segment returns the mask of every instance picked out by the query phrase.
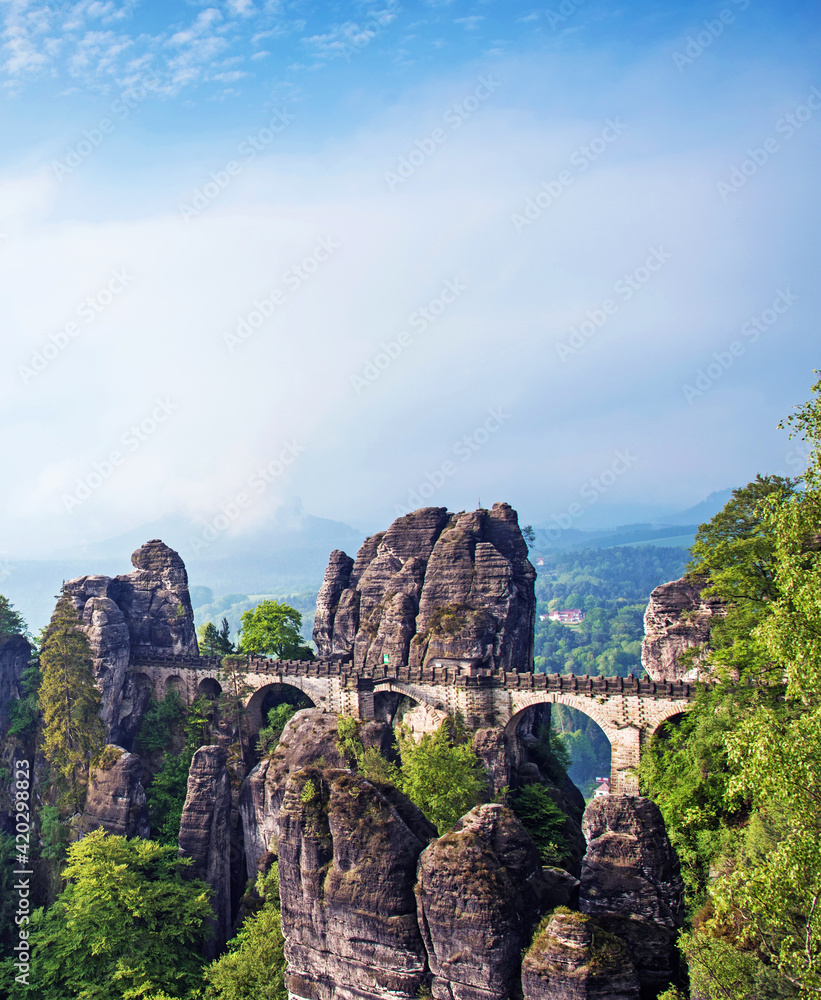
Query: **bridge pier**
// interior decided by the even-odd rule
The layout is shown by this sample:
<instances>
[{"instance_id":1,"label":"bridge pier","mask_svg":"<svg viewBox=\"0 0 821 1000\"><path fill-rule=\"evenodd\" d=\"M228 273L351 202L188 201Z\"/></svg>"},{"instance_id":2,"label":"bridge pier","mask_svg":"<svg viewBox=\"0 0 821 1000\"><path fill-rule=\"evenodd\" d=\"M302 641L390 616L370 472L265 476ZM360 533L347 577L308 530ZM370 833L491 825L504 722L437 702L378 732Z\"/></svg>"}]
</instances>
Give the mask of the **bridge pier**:
<instances>
[{"instance_id":1,"label":"bridge pier","mask_svg":"<svg viewBox=\"0 0 821 1000\"><path fill-rule=\"evenodd\" d=\"M365 721L369 721L375 719L374 694L374 679L367 677L351 676L341 691L342 709L342 714Z\"/></svg>"},{"instance_id":2,"label":"bridge pier","mask_svg":"<svg viewBox=\"0 0 821 1000\"><path fill-rule=\"evenodd\" d=\"M604 732L611 744L611 771L610 794L635 796L639 794L638 768L640 761L642 737L642 731L634 726L629 725L617 728L605 727Z\"/></svg>"}]
</instances>

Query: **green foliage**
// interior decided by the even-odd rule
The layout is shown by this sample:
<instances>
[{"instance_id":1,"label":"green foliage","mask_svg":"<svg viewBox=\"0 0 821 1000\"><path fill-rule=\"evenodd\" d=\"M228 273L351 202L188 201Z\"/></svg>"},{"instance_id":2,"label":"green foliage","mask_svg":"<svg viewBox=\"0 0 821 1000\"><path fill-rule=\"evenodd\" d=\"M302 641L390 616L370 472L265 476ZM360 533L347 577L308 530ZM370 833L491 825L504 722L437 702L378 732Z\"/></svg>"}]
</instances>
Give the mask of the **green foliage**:
<instances>
[{"instance_id":1,"label":"green foliage","mask_svg":"<svg viewBox=\"0 0 821 1000\"><path fill-rule=\"evenodd\" d=\"M776 565L776 540L772 529L771 512L779 506L788 505L795 492L795 481L776 476L758 476L755 480L733 491L731 499L711 521L699 528L688 573L709 585L704 594L719 596L727 605L726 617L711 629L711 644L713 651L710 662L713 673L733 680L737 677L767 683L777 682L780 675L772 669L772 660L752 633L772 612L774 601L779 597L779 580L783 567Z\"/></svg>"},{"instance_id":2,"label":"green foliage","mask_svg":"<svg viewBox=\"0 0 821 1000\"><path fill-rule=\"evenodd\" d=\"M14 608L10 601L4 595L0 595L0 635L19 635L28 636L28 627L25 621L19 613Z\"/></svg>"},{"instance_id":3,"label":"green foliage","mask_svg":"<svg viewBox=\"0 0 821 1000\"><path fill-rule=\"evenodd\" d=\"M732 783L737 793L751 797L756 808L755 822L748 825L730 864L726 866L710 891L715 914L707 929L738 923L735 945L742 950L753 950L808 995L821 993L821 906L821 719L821 706L790 720L770 709L761 709L728 738L729 757L737 772Z\"/></svg>"},{"instance_id":4,"label":"green foliage","mask_svg":"<svg viewBox=\"0 0 821 1000\"><path fill-rule=\"evenodd\" d=\"M256 751L260 758L267 757L276 749L285 726L288 721L296 714L297 707L284 703L277 706L268 713L266 725L260 730L256 747Z\"/></svg>"},{"instance_id":5,"label":"green foliage","mask_svg":"<svg viewBox=\"0 0 821 1000\"><path fill-rule=\"evenodd\" d=\"M204 1000L287 1000L288 992L284 983L285 958L279 906L278 866L274 864L267 874L258 874L256 884L256 891L263 901L260 911L245 920L237 935L229 942L227 953L206 968Z\"/></svg>"},{"instance_id":6,"label":"green foliage","mask_svg":"<svg viewBox=\"0 0 821 1000\"><path fill-rule=\"evenodd\" d=\"M355 719L348 716L340 715L337 719L337 736L336 745L338 750L347 761L350 768L358 768L362 760L364 748L358 734L358 725Z\"/></svg>"},{"instance_id":7,"label":"green foliage","mask_svg":"<svg viewBox=\"0 0 821 1000\"><path fill-rule=\"evenodd\" d=\"M75 808L79 808L90 765L104 745L104 729L100 714L100 694L94 679L89 644L69 596L65 593L60 597L51 622L45 632L40 658L41 680L38 697L39 706L44 718L42 749L51 777L67 791Z\"/></svg>"},{"instance_id":8,"label":"green foliage","mask_svg":"<svg viewBox=\"0 0 821 1000\"><path fill-rule=\"evenodd\" d=\"M480 761L468 743L456 741L452 723L445 722L433 733L424 734L418 742L408 731L400 731L398 740L401 762L398 786L422 811L441 834L450 829L459 818L480 802L485 789L486 780Z\"/></svg>"},{"instance_id":9,"label":"green foliage","mask_svg":"<svg viewBox=\"0 0 821 1000\"><path fill-rule=\"evenodd\" d=\"M32 965L29 988L14 984L10 959L4 963L3 975L9 1000L122 1000L164 992L171 998L182 998L200 983L202 964L199 952L212 911L208 898L210 889L203 881L182 878L183 862L178 859L176 847L164 847L150 841L111 836L98 829L70 847L65 875L68 884L49 911L35 911L31 923Z\"/></svg>"},{"instance_id":10,"label":"green foliage","mask_svg":"<svg viewBox=\"0 0 821 1000\"><path fill-rule=\"evenodd\" d=\"M171 754L166 756L161 770L155 775L147 792L152 836L161 844L171 846L176 845L178 841L182 812L186 796L188 775L193 752L184 751L181 755Z\"/></svg>"},{"instance_id":11,"label":"green foliage","mask_svg":"<svg viewBox=\"0 0 821 1000\"><path fill-rule=\"evenodd\" d=\"M188 775L193 755L200 746L207 745L210 739L210 721L213 709L207 698L199 697L188 707L183 727L184 745L179 753L166 752L161 769L154 777L147 791L152 836L162 845L177 846L182 812L186 796ZM157 736L159 725L150 727L149 735Z\"/></svg>"},{"instance_id":12,"label":"green foliage","mask_svg":"<svg viewBox=\"0 0 821 1000\"><path fill-rule=\"evenodd\" d=\"M619 546L605 549L587 549L576 551L554 552L544 556L544 565L538 568L536 591L539 602L546 605L554 599L563 607L579 607L586 611L592 607L609 607L645 601L647 596L658 585L681 576L688 558L688 549L657 546Z\"/></svg>"},{"instance_id":13,"label":"green foliage","mask_svg":"<svg viewBox=\"0 0 821 1000\"><path fill-rule=\"evenodd\" d=\"M217 701L218 710L221 716L232 720L239 745L242 761L246 758L243 730L243 720L247 701L253 690L246 680L247 667L244 657L234 655L223 657L221 670L218 675L222 690Z\"/></svg>"},{"instance_id":14,"label":"green foliage","mask_svg":"<svg viewBox=\"0 0 821 1000\"><path fill-rule=\"evenodd\" d=\"M775 537L779 571L779 595L772 603L770 614L763 619L756 631L756 638L760 641L764 655L772 659L775 673L787 676L789 697L802 700L821 701L821 484L817 489L801 493L772 509L768 520Z\"/></svg>"},{"instance_id":15,"label":"green foliage","mask_svg":"<svg viewBox=\"0 0 821 1000\"><path fill-rule=\"evenodd\" d=\"M319 791L316 785L312 779L308 779L305 783L300 794L300 799L303 804L309 804L316 800L319 795Z\"/></svg>"},{"instance_id":16,"label":"green foliage","mask_svg":"<svg viewBox=\"0 0 821 1000\"><path fill-rule=\"evenodd\" d=\"M376 747L364 748L359 766L359 773L368 780L375 783L390 784L398 787L400 783L399 770L395 764L384 757Z\"/></svg>"},{"instance_id":17,"label":"green foliage","mask_svg":"<svg viewBox=\"0 0 821 1000\"><path fill-rule=\"evenodd\" d=\"M285 604L272 600L264 600L252 611L246 611L242 616L239 637L239 647L242 653L268 656L279 659L313 659L313 652L303 643L300 633L302 617L299 611Z\"/></svg>"},{"instance_id":18,"label":"green foliage","mask_svg":"<svg viewBox=\"0 0 821 1000\"><path fill-rule=\"evenodd\" d=\"M641 642L643 635L643 617L646 606L646 598L643 602L631 604L619 603L609 607L594 606L585 610L585 618L579 625L569 626L548 619L537 621L534 649L536 671L550 673L598 674L606 676L626 676L630 673L638 677L641 673ZM579 607L587 602L578 600L570 606Z\"/></svg>"},{"instance_id":19,"label":"green foliage","mask_svg":"<svg viewBox=\"0 0 821 1000\"><path fill-rule=\"evenodd\" d=\"M646 546L637 548L624 546L614 548L552 553L544 557L544 566L539 566L536 587L539 614L546 619L536 621L534 654L536 670L541 672L620 676L641 675L641 641L643 637L643 615L651 591L660 584L681 576L687 560L687 549ZM547 619L548 611L578 607L585 613L585 619L580 625L568 626Z\"/></svg>"},{"instance_id":20,"label":"green foliage","mask_svg":"<svg viewBox=\"0 0 821 1000\"><path fill-rule=\"evenodd\" d=\"M337 737L336 746L350 767L368 780L376 783L391 784L401 787L399 770L395 764L384 757L376 747L364 747L358 734L358 722L351 717L339 716L337 722Z\"/></svg>"},{"instance_id":21,"label":"green foliage","mask_svg":"<svg viewBox=\"0 0 821 1000\"><path fill-rule=\"evenodd\" d=\"M567 818L546 787L538 784L531 784L518 789L510 797L513 810L531 836L538 847L543 864L564 867L570 859L569 843L564 832L566 826Z\"/></svg>"},{"instance_id":22,"label":"green foliage","mask_svg":"<svg viewBox=\"0 0 821 1000\"><path fill-rule=\"evenodd\" d=\"M39 692L41 681L41 675L38 657L34 655L22 672L21 681L21 698L13 701L9 709L9 734L26 744L33 743L39 718Z\"/></svg>"},{"instance_id":23,"label":"green foliage","mask_svg":"<svg viewBox=\"0 0 821 1000\"><path fill-rule=\"evenodd\" d=\"M40 811L40 857L57 868L63 863L68 845L69 830L66 824L62 821L59 808L53 805L44 804Z\"/></svg>"},{"instance_id":24,"label":"green foliage","mask_svg":"<svg viewBox=\"0 0 821 1000\"><path fill-rule=\"evenodd\" d=\"M159 703L153 696L141 720L136 739L136 751L143 755L156 751L168 749L174 728L183 717L184 707L178 692L170 688Z\"/></svg>"},{"instance_id":25,"label":"green foliage","mask_svg":"<svg viewBox=\"0 0 821 1000\"><path fill-rule=\"evenodd\" d=\"M16 933L15 921L16 901L16 894L13 889L15 878L13 871L16 866L16 846L14 834L0 831L0 955L8 953L11 946L15 943Z\"/></svg>"},{"instance_id":26,"label":"green foliage","mask_svg":"<svg viewBox=\"0 0 821 1000\"><path fill-rule=\"evenodd\" d=\"M219 629L210 621L201 626L198 632L198 642L201 654L205 656L222 656L236 652L235 648L229 637L230 629L227 618L223 617Z\"/></svg>"},{"instance_id":27,"label":"green foliage","mask_svg":"<svg viewBox=\"0 0 821 1000\"><path fill-rule=\"evenodd\" d=\"M460 719L445 721L436 732L424 734L418 742L407 728L396 734L401 763L399 767L387 759L374 747L365 748L359 736L357 720L341 715L337 722L337 747L350 766L368 780L378 783L393 784L411 799L442 834L482 799L486 782L481 763L469 745L467 734Z\"/></svg>"},{"instance_id":28,"label":"green foliage","mask_svg":"<svg viewBox=\"0 0 821 1000\"><path fill-rule=\"evenodd\" d=\"M764 962L755 951L740 950L731 943L732 929L726 928L731 938L700 932L683 933L680 939L680 948L688 958L691 989L692 995L715 1000L796 1000L803 997L798 988L783 977L776 968Z\"/></svg>"},{"instance_id":29,"label":"green foliage","mask_svg":"<svg viewBox=\"0 0 821 1000\"><path fill-rule=\"evenodd\" d=\"M555 727L571 757L571 763L567 774L588 800L597 788L596 777L610 774L611 752L610 743L601 728L588 716L581 712L561 704L554 704L551 709L551 724Z\"/></svg>"},{"instance_id":30,"label":"green foliage","mask_svg":"<svg viewBox=\"0 0 821 1000\"><path fill-rule=\"evenodd\" d=\"M568 769L571 763L571 757L562 735L551 726L541 726L536 734L536 742L529 749L535 761L553 784L561 786L566 779Z\"/></svg>"},{"instance_id":31,"label":"green foliage","mask_svg":"<svg viewBox=\"0 0 821 1000\"><path fill-rule=\"evenodd\" d=\"M683 863L694 924L682 940L694 989L706 999L807 998L821 994L821 630L821 382L812 387L816 397L787 422L812 445L802 491L794 481L764 476L736 491L724 511L699 530L691 571L705 577L712 591L726 602L727 616L711 630L709 665L722 682L703 692L683 722L654 739L642 763L642 782L661 807Z\"/></svg>"}]
</instances>

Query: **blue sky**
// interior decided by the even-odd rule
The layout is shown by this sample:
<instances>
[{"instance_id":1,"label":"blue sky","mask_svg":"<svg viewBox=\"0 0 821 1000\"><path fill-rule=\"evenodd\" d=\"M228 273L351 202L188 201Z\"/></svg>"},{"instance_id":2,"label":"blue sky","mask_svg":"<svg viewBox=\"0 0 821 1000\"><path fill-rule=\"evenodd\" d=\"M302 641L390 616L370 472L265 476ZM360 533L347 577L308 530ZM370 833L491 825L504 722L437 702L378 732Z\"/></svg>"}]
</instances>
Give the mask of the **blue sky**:
<instances>
[{"instance_id":1,"label":"blue sky","mask_svg":"<svg viewBox=\"0 0 821 1000\"><path fill-rule=\"evenodd\" d=\"M184 514L208 523L230 508L230 532L250 531L300 496L308 511L375 530L417 501L463 509L505 498L533 523L564 519L581 528L604 505L635 504L674 511L764 471L800 472L801 454L775 425L808 395L818 355L818 155L821 148L821 82L817 7L740 1L675 5L564 0L544 7L521 2L313 3L2 2L0 204L4 357L0 378L4 463L0 553L41 555L110 536L165 515Z\"/></svg>"}]
</instances>

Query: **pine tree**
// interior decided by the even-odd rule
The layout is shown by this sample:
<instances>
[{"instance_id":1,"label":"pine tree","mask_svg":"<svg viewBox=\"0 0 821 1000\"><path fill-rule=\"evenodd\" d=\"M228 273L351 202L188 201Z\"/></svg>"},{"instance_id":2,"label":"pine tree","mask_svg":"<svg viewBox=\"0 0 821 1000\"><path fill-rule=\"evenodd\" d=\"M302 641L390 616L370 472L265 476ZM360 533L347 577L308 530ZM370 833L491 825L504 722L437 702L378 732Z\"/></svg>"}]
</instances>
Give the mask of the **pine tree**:
<instances>
[{"instance_id":1,"label":"pine tree","mask_svg":"<svg viewBox=\"0 0 821 1000\"><path fill-rule=\"evenodd\" d=\"M103 722L100 717L100 694L94 680L89 643L69 596L64 592L60 597L52 619L45 632L40 657L42 679L39 694L39 706L44 718L42 749L52 777L68 791L75 808L79 808L81 791L91 763L105 745Z\"/></svg>"},{"instance_id":2,"label":"pine tree","mask_svg":"<svg viewBox=\"0 0 821 1000\"><path fill-rule=\"evenodd\" d=\"M4 595L0 595L0 634L19 635L28 636L28 628L25 621L19 613L15 611L13 606L8 599Z\"/></svg>"}]
</instances>

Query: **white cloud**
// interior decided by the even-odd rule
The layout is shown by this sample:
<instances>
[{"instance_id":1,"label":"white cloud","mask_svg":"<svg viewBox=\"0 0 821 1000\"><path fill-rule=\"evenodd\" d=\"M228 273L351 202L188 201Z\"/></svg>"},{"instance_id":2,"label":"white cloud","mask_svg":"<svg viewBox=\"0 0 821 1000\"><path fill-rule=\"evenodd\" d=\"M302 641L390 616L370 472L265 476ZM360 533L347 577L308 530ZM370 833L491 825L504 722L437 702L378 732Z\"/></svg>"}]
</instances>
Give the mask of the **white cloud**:
<instances>
[{"instance_id":1,"label":"white cloud","mask_svg":"<svg viewBox=\"0 0 821 1000\"><path fill-rule=\"evenodd\" d=\"M0 304L6 366L0 371L0 414L16 423L3 457L15 476L4 494L0 547L66 544L180 510L209 516L243 489L252 473L293 443L304 452L255 504L249 519L262 518L288 494L299 493L310 511L359 523L387 523L396 509L498 407L511 416L430 499L459 509L496 498L558 511L623 448L640 456L609 497L665 502L731 485L779 461L786 446L774 423L808 392L812 348L808 324L817 307L812 250L818 219L806 193L814 176L812 132L796 137L729 202L721 202L715 183L774 122L773 106L795 106L790 80L764 79L725 93L720 107L708 86L678 95L679 80L647 65L591 95L578 89L551 112L533 112L532 95L557 92L578 63L541 68L535 59L432 80L365 128L307 152L273 143L231 179L207 177L239 154L220 145L159 157L149 182L105 168L102 150L62 188L41 174L17 175L0 183L0 208L19 206L0 252L7 290ZM782 284L800 294L799 304L723 373L701 400L689 405L681 387L736 339L745 320L764 309ZM611 297L619 307L563 362L555 348ZM613 290L660 246L673 256L626 301ZM67 511L62 496L106 466L116 449L125 458L77 510ZM178 215L181 175L214 196L187 225ZM19 374L71 321L80 328L27 385ZM444 117L456 104L466 108L482 74L500 80L499 88L455 127ZM166 399L176 409L133 451L123 440L158 404ZM615 141L595 144L608 118L622 115L628 127ZM413 168L393 192L385 177L405 159ZM115 270L133 274L120 294L104 295ZM467 285L450 306L435 305L450 281ZM721 123L726 115L745 123L742 136L726 136ZM425 307L434 317L423 332L409 318ZM88 298L101 307L89 323L78 312ZM265 302L277 289L284 298L267 319ZM518 233L511 216L529 212L533 222ZM224 337L254 329L231 351ZM556 193L543 209L545 183ZM573 181L554 186L564 170Z\"/></svg>"}]
</instances>

